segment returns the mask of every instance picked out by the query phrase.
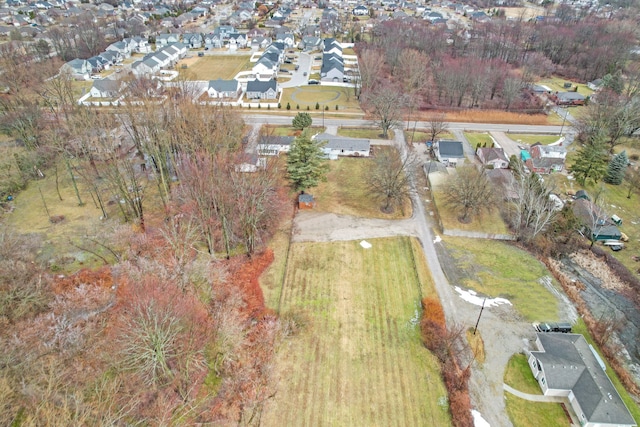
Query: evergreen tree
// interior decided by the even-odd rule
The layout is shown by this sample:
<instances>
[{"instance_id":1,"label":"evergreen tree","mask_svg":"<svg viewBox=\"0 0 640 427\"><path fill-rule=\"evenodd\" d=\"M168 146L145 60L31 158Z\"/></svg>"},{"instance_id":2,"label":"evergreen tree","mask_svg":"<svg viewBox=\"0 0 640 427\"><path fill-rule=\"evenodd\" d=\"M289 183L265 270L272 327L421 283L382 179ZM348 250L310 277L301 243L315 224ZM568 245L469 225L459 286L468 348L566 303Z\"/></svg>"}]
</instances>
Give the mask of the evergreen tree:
<instances>
[{"instance_id":1,"label":"evergreen tree","mask_svg":"<svg viewBox=\"0 0 640 427\"><path fill-rule=\"evenodd\" d=\"M622 152L614 156L609 163L604 180L607 183L614 185L620 185L624 177L626 169L628 165L628 159L626 151L622 151Z\"/></svg>"},{"instance_id":2,"label":"evergreen tree","mask_svg":"<svg viewBox=\"0 0 640 427\"><path fill-rule=\"evenodd\" d=\"M607 168L607 157L605 147L603 143L594 141L593 143L584 145L579 151L575 163L569 168L579 184L585 185L589 182L597 183L605 175Z\"/></svg>"},{"instance_id":3,"label":"evergreen tree","mask_svg":"<svg viewBox=\"0 0 640 427\"><path fill-rule=\"evenodd\" d=\"M311 139L307 130L299 136L293 142L287 158L287 176L296 192L317 186L321 181L325 181L328 168L322 149L324 143L317 141Z\"/></svg>"},{"instance_id":4,"label":"evergreen tree","mask_svg":"<svg viewBox=\"0 0 640 427\"><path fill-rule=\"evenodd\" d=\"M292 121L292 125L295 129L302 130L306 128L311 126L312 122L312 119L309 113L303 113L297 113L295 117L294 117Z\"/></svg>"}]
</instances>

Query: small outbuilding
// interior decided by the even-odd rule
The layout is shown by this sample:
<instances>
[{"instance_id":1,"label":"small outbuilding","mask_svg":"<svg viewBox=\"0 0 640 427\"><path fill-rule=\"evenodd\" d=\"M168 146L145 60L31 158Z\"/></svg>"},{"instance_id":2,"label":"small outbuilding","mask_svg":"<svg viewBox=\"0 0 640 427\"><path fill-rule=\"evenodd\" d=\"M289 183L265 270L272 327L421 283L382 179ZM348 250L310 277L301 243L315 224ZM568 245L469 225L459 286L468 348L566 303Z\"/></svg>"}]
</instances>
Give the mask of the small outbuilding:
<instances>
[{"instance_id":1,"label":"small outbuilding","mask_svg":"<svg viewBox=\"0 0 640 427\"><path fill-rule=\"evenodd\" d=\"M301 209L312 209L315 205L315 201L312 195L302 192L298 197L298 208Z\"/></svg>"}]
</instances>

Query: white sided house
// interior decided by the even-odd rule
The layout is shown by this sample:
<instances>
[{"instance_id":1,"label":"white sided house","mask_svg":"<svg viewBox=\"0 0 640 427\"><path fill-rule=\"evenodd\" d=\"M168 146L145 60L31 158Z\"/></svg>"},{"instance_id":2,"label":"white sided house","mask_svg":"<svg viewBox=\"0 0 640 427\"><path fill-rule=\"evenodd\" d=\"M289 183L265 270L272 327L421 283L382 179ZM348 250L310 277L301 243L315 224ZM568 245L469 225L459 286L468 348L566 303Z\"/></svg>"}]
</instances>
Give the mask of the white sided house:
<instances>
[{"instance_id":1,"label":"white sided house","mask_svg":"<svg viewBox=\"0 0 640 427\"><path fill-rule=\"evenodd\" d=\"M604 370L605 366L600 357L582 335L576 334L546 332L537 334L536 344L539 351L530 352L528 362L533 374L545 396L558 396L566 398L579 419L580 425L584 427L631 427L637 424Z\"/></svg>"},{"instance_id":2,"label":"white sided house","mask_svg":"<svg viewBox=\"0 0 640 427\"><path fill-rule=\"evenodd\" d=\"M257 146L257 151L259 155L267 156L271 156L278 155L281 153L287 153L289 152L294 139L294 137L290 136L280 136L264 135L259 138Z\"/></svg>"},{"instance_id":3,"label":"white sided house","mask_svg":"<svg viewBox=\"0 0 640 427\"><path fill-rule=\"evenodd\" d=\"M509 161L504 153L504 150L501 148L479 148L475 151L477 156L481 162L485 167L489 166L495 169L505 169L509 167Z\"/></svg>"},{"instance_id":4,"label":"white sided house","mask_svg":"<svg viewBox=\"0 0 640 427\"><path fill-rule=\"evenodd\" d=\"M218 79L209 81L209 84L207 90L209 97L214 98L231 98L236 99L240 96L242 89L237 79L227 80Z\"/></svg>"},{"instance_id":5,"label":"white sided house","mask_svg":"<svg viewBox=\"0 0 640 427\"><path fill-rule=\"evenodd\" d=\"M335 160L339 157L370 157L370 140L366 139L349 138L323 133L311 137L316 141L320 141L324 143L322 149L326 157L331 160Z\"/></svg>"},{"instance_id":6,"label":"white sided house","mask_svg":"<svg viewBox=\"0 0 640 427\"><path fill-rule=\"evenodd\" d=\"M270 81L251 80L247 82L246 95L248 99L259 100L272 100L277 98L278 92L277 83L275 79L268 80Z\"/></svg>"}]
</instances>

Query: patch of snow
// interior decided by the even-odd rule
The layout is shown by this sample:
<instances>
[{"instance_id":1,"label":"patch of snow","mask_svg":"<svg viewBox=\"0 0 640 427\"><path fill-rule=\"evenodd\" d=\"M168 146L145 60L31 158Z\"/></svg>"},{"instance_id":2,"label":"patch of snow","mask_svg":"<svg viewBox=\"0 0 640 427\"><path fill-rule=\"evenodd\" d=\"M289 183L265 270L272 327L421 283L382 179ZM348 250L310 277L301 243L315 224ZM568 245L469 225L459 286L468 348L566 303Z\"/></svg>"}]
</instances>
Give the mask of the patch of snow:
<instances>
[{"instance_id":1,"label":"patch of snow","mask_svg":"<svg viewBox=\"0 0 640 427\"><path fill-rule=\"evenodd\" d=\"M472 415L474 422L474 426L477 427L490 427L490 425L482 416L477 410L472 410Z\"/></svg>"},{"instance_id":2,"label":"patch of snow","mask_svg":"<svg viewBox=\"0 0 640 427\"><path fill-rule=\"evenodd\" d=\"M368 249L372 247L372 245L368 242L364 240L360 242L360 244L364 249Z\"/></svg>"},{"instance_id":3,"label":"patch of snow","mask_svg":"<svg viewBox=\"0 0 640 427\"><path fill-rule=\"evenodd\" d=\"M482 306L484 300L484 306L489 307L496 306L504 304L512 305L510 301L504 298L485 298L478 296L476 292L472 290L464 290L457 286L453 289L460 295L460 297L464 300L470 303L478 306Z\"/></svg>"},{"instance_id":4,"label":"patch of snow","mask_svg":"<svg viewBox=\"0 0 640 427\"><path fill-rule=\"evenodd\" d=\"M433 242L434 244L437 243L441 242L442 240L440 236L436 236Z\"/></svg>"}]
</instances>

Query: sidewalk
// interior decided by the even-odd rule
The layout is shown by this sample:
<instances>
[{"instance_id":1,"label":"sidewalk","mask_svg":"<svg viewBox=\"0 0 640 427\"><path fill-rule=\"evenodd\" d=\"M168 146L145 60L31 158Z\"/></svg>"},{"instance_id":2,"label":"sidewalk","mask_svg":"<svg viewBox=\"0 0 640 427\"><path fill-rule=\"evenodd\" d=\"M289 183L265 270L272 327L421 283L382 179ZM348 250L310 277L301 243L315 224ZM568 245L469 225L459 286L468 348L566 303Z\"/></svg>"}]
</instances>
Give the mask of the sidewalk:
<instances>
[{"instance_id":1,"label":"sidewalk","mask_svg":"<svg viewBox=\"0 0 640 427\"><path fill-rule=\"evenodd\" d=\"M570 404L567 397L537 395L535 395L524 393L511 387L507 384L503 384L503 389L507 392L517 397L530 401L534 402L557 403L563 403L565 408L569 415L571 419L571 426L580 426L578 418Z\"/></svg>"}]
</instances>

